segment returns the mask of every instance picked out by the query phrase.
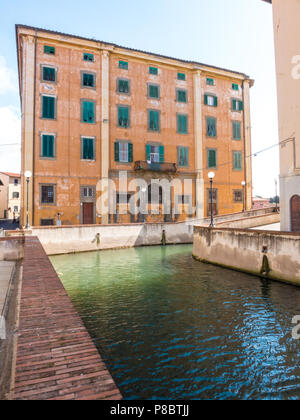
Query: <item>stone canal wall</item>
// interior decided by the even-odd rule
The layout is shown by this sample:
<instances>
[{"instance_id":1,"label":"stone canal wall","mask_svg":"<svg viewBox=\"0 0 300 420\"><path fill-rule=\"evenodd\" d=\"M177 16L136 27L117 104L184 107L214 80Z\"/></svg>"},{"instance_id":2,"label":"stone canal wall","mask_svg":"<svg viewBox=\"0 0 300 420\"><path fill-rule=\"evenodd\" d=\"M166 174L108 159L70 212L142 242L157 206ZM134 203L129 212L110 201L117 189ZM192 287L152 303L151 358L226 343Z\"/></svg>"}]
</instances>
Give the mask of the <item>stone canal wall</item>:
<instances>
[{"instance_id":1,"label":"stone canal wall","mask_svg":"<svg viewBox=\"0 0 300 420\"><path fill-rule=\"evenodd\" d=\"M24 240L22 237L18 238L0 237L0 261L17 261L23 258L23 254Z\"/></svg>"},{"instance_id":2,"label":"stone canal wall","mask_svg":"<svg viewBox=\"0 0 300 420\"><path fill-rule=\"evenodd\" d=\"M237 270L271 279L278 280L298 285L300 285L300 234L254 230L247 230L227 228L218 228L211 229L206 227L194 226L194 245L193 254L196 259L203 262L215 264L223 267Z\"/></svg>"}]
</instances>

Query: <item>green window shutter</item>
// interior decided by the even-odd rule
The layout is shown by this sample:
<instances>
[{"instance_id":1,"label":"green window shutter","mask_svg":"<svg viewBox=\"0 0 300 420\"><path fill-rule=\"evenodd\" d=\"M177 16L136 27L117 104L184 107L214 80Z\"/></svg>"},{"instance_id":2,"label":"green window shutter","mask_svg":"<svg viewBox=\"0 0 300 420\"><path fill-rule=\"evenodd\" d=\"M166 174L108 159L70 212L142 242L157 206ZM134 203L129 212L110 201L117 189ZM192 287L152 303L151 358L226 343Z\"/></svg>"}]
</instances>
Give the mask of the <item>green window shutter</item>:
<instances>
[{"instance_id":1,"label":"green window shutter","mask_svg":"<svg viewBox=\"0 0 300 420\"><path fill-rule=\"evenodd\" d=\"M186 147L179 147L178 150L178 166L181 167L187 167L188 165L188 148Z\"/></svg>"},{"instance_id":2,"label":"green window shutter","mask_svg":"<svg viewBox=\"0 0 300 420\"><path fill-rule=\"evenodd\" d=\"M43 79L44 81L48 81L55 82L55 70L54 68L44 67L43 68Z\"/></svg>"},{"instance_id":3,"label":"green window shutter","mask_svg":"<svg viewBox=\"0 0 300 420\"><path fill-rule=\"evenodd\" d=\"M130 124L129 115L129 109L128 107L120 106L118 109L118 122L120 127L128 128Z\"/></svg>"},{"instance_id":4,"label":"green window shutter","mask_svg":"<svg viewBox=\"0 0 300 420\"><path fill-rule=\"evenodd\" d=\"M181 80L185 81L186 79L186 75L183 73L178 73L177 78L179 79L177 80Z\"/></svg>"},{"instance_id":5,"label":"green window shutter","mask_svg":"<svg viewBox=\"0 0 300 420\"><path fill-rule=\"evenodd\" d=\"M54 156L54 136L48 135L43 135L42 138L42 151L41 155L42 157L53 158Z\"/></svg>"},{"instance_id":6,"label":"green window shutter","mask_svg":"<svg viewBox=\"0 0 300 420\"><path fill-rule=\"evenodd\" d=\"M159 113L158 111L150 110L149 113L149 130L154 131L159 131L160 129L159 117Z\"/></svg>"},{"instance_id":7,"label":"green window shutter","mask_svg":"<svg viewBox=\"0 0 300 420\"><path fill-rule=\"evenodd\" d=\"M94 75L86 73L84 73L83 76L83 86L90 87L94 87Z\"/></svg>"},{"instance_id":8,"label":"green window shutter","mask_svg":"<svg viewBox=\"0 0 300 420\"><path fill-rule=\"evenodd\" d=\"M239 111L243 111L243 102L241 101L239 101Z\"/></svg>"},{"instance_id":9,"label":"green window shutter","mask_svg":"<svg viewBox=\"0 0 300 420\"><path fill-rule=\"evenodd\" d=\"M151 145L147 144L146 147L146 159L149 163L151 160Z\"/></svg>"},{"instance_id":10,"label":"green window shutter","mask_svg":"<svg viewBox=\"0 0 300 420\"><path fill-rule=\"evenodd\" d=\"M93 54L85 53L83 55L83 59L84 61L88 61L93 62L94 60L94 56Z\"/></svg>"},{"instance_id":11,"label":"green window shutter","mask_svg":"<svg viewBox=\"0 0 300 420\"><path fill-rule=\"evenodd\" d=\"M119 148L119 142L115 142L114 147L115 145L114 149L115 153L115 161L118 162L120 161Z\"/></svg>"},{"instance_id":12,"label":"green window shutter","mask_svg":"<svg viewBox=\"0 0 300 420\"><path fill-rule=\"evenodd\" d=\"M153 67L149 67L149 74L156 75L158 75L158 68Z\"/></svg>"},{"instance_id":13,"label":"green window shutter","mask_svg":"<svg viewBox=\"0 0 300 420\"><path fill-rule=\"evenodd\" d=\"M46 54L55 55L55 47L50 46L46 46L45 44L44 49L44 53Z\"/></svg>"},{"instance_id":14,"label":"green window shutter","mask_svg":"<svg viewBox=\"0 0 300 420\"><path fill-rule=\"evenodd\" d=\"M187 116L185 115L178 115L178 133L182 134L186 134L188 133L187 120Z\"/></svg>"},{"instance_id":15,"label":"green window shutter","mask_svg":"<svg viewBox=\"0 0 300 420\"><path fill-rule=\"evenodd\" d=\"M177 90L177 101L179 102L186 103L187 101L187 92L184 90Z\"/></svg>"},{"instance_id":16,"label":"green window shutter","mask_svg":"<svg viewBox=\"0 0 300 420\"><path fill-rule=\"evenodd\" d=\"M82 158L86 160L94 160L94 140L89 138L83 138L82 141L83 142L82 147Z\"/></svg>"},{"instance_id":17,"label":"green window shutter","mask_svg":"<svg viewBox=\"0 0 300 420\"><path fill-rule=\"evenodd\" d=\"M128 70L128 62L123 61L119 61L119 68L121 69Z\"/></svg>"},{"instance_id":18,"label":"green window shutter","mask_svg":"<svg viewBox=\"0 0 300 420\"><path fill-rule=\"evenodd\" d=\"M218 105L218 99L215 95L214 100L214 107L217 107Z\"/></svg>"},{"instance_id":19,"label":"green window shutter","mask_svg":"<svg viewBox=\"0 0 300 420\"><path fill-rule=\"evenodd\" d=\"M83 159L87 159L88 157L88 139L84 138L83 141L83 143L82 148L83 146L82 157Z\"/></svg>"},{"instance_id":20,"label":"green window shutter","mask_svg":"<svg viewBox=\"0 0 300 420\"><path fill-rule=\"evenodd\" d=\"M119 80L118 83L118 92L120 93L124 93L128 94L129 92L129 82L126 80Z\"/></svg>"},{"instance_id":21,"label":"green window shutter","mask_svg":"<svg viewBox=\"0 0 300 420\"><path fill-rule=\"evenodd\" d=\"M134 144L130 143L128 145L128 162L131 163L133 162L133 145Z\"/></svg>"},{"instance_id":22,"label":"green window shutter","mask_svg":"<svg viewBox=\"0 0 300 420\"><path fill-rule=\"evenodd\" d=\"M159 87L155 85L149 85L149 97L152 98L159 98Z\"/></svg>"},{"instance_id":23,"label":"green window shutter","mask_svg":"<svg viewBox=\"0 0 300 420\"><path fill-rule=\"evenodd\" d=\"M233 99L232 102L232 110L235 110L233 111L237 110L237 100Z\"/></svg>"},{"instance_id":24,"label":"green window shutter","mask_svg":"<svg viewBox=\"0 0 300 420\"><path fill-rule=\"evenodd\" d=\"M210 78L207 78L206 83L207 81L207 85L214 86L214 79Z\"/></svg>"},{"instance_id":25,"label":"green window shutter","mask_svg":"<svg viewBox=\"0 0 300 420\"><path fill-rule=\"evenodd\" d=\"M55 117L55 98L53 97L43 96L42 113L42 117L48 119L54 119Z\"/></svg>"},{"instance_id":26,"label":"green window shutter","mask_svg":"<svg viewBox=\"0 0 300 420\"><path fill-rule=\"evenodd\" d=\"M242 170L242 153L240 152L234 152L233 155L233 168L236 170Z\"/></svg>"},{"instance_id":27,"label":"green window shutter","mask_svg":"<svg viewBox=\"0 0 300 420\"><path fill-rule=\"evenodd\" d=\"M208 105L208 96L206 93L204 96L204 104L207 105Z\"/></svg>"},{"instance_id":28,"label":"green window shutter","mask_svg":"<svg viewBox=\"0 0 300 420\"><path fill-rule=\"evenodd\" d=\"M208 168L215 168L216 166L216 150L208 150Z\"/></svg>"},{"instance_id":29,"label":"green window shutter","mask_svg":"<svg viewBox=\"0 0 300 420\"><path fill-rule=\"evenodd\" d=\"M82 116L83 122L88 123L94 123L95 121L94 106L94 102L90 102L84 101L83 104L83 112Z\"/></svg>"},{"instance_id":30,"label":"green window shutter","mask_svg":"<svg viewBox=\"0 0 300 420\"><path fill-rule=\"evenodd\" d=\"M239 89L239 85L234 83L232 85L232 89L236 91L240 90Z\"/></svg>"},{"instance_id":31,"label":"green window shutter","mask_svg":"<svg viewBox=\"0 0 300 420\"><path fill-rule=\"evenodd\" d=\"M237 140L241 140L241 123L236 121L234 122L233 123L233 139Z\"/></svg>"},{"instance_id":32,"label":"green window shutter","mask_svg":"<svg viewBox=\"0 0 300 420\"><path fill-rule=\"evenodd\" d=\"M216 124L216 119L211 117L210 117L208 118L207 119L207 136L212 137L216 137L217 133Z\"/></svg>"},{"instance_id":33,"label":"green window shutter","mask_svg":"<svg viewBox=\"0 0 300 420\"><path fill-rule=\"evenodd\" d=\"M160 163L164 163L164 146L159 146L159 161Z\"/></svg>"}]
</instances>

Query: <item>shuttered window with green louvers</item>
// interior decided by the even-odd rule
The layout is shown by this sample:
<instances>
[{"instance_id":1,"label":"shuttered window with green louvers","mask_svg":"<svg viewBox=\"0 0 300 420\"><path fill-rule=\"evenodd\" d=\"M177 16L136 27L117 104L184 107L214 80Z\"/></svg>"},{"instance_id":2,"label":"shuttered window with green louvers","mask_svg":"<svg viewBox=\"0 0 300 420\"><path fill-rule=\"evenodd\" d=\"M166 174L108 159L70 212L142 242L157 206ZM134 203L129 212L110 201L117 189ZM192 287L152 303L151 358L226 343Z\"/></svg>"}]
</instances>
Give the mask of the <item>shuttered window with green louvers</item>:
<instances>
[{"instance_id":1,"label":"shuttered window with green louvers","mask_svg":"<svg viewBox=\"0 0 300 420\"><path fill-rule=\"evenodd\" d=\"M95 158L94 143L94 139L92 138L82 138L82 159L85 160L94 160Z\"/></svg>"},{"instance_id":2,"label":"shuttered window with green louvers","mask_svg":"<svg viewBox=\"0 0 300 420\"><path fill-rule=\"evenodd\" d=\"M122 142L115 142L114 148L115 154L115 160L116 162L125 163L132 163L133 161L133 144L129 142L130 143Z\"/></svg>"},{"instance_id":3,"label":"shuttered window with green louvers","mask_svg":"<svg viewBox=\"0 0 300 420\"><path fill-rule=\"evenodd\" d=\"M118 82L118 92L120 93L129 94L130 91L129 82L128 80L119 79Z\"/></svg>"},{"instance_id":4,"label":"shuttered window with green louvers","mask_svg":"<svg viewBox=\"0 0 300 420\"><path fill-rule=\"evenodd\" d=\"M177 119L177 130L179 134L188 134L188 116L186 115L178 114Z\"/></svg>"},{"instance_id":5,"label":"shuttered window with green louvers","mask_svg":"<svg viewBox=\"0 0 300 420\"><path fill-rule=\"evenodd\" d=\"M56 81L56 73L55 68L45 67L43 67L43 81L54 82Z\"/></svg>"},{"instance_id":6,"label":"shuttered window with green louvers","mask_svg":"<svg viewBox=\"0 0 300 420\"><path fill-rule=\"evenodd\" d=\"M41 157L46 158L54 158L55 156L54 147L55 137L52 135L42 135L41 149Z\"/></svg>"},{"instance_id":7,"label":"shuttered window with green louvers","mask_svg":"<svg viewBox=\"0 0 300 420\"><path fill-rule=\"evenodd\" d=\"M207 166L209 169L218 167L217 166L217 153L216 149L208 149L207 154Z\"/></svg>"},{"instance_id":8,"label":"shuttered window with green louvers","mask_svg":"<svg viewBox=\"0 0 300 420\"><path fill-rule=\"evenodd\" d=\"M95 78L93 74L87 73L83 73L83 86L86 87L95 87Z\"/></svg>"},{"instance_id":9,"label":"shuttered window with green louvers","mask_svg":"<svg viewBox=\"0 0 300 420\"><path fill-rule=\"evenodd\" d=\"M130 126L130 122L129 107L125 106L119 106L118 109L118 126L120 127L127 128Z\"/></svg>"},{"instance_id":10,"label":"shuttered window with green louvers","mask_svg":"<svg viewBox=\"0 0 300 420\"><path fill-rule=\"evenodd\" d=\"M187 101L187 91L185 90L177 90L177 102L186 103Z\"/></svg>"},{"instance_id":11,"label":"shuttered window with green louvers","mask_svg":"<svg viewBox=\"0 0 300 420\"><path fill-rule=\"evenodd\" d=\"M217 96L206 94L204 96L204 104L209 106L216 107L218 106L218 100Z\"/></svg>"},{"instance_id":12,"label":"shuttered window with green louvers","mask_svg":"<svg viewBox=\"0 0 300 420\"><path fill-rule=\"evenodd\" d=\"M87 101L83 101L82 104L82 122L87 123L95 123L95 103L93 102Z\"/></svg>"},{"instance_id":13,"label":"shuttered window with green louvers","mask_svg":"<svg viewBox=\"0 0 300 420\"><path fill-rule=\"evenodd\" d=\"M56 98L48 96L43 96L42 101L42 118L49 119L55 119L55 102Z\"/></svg>"},{"instance_id":14,"label":"shuttered window with green louvers","mask_svg":"<svg viewBox=\"0 0 300 420\"><path fill-rule=\"evenodd\" d=\"M217 136L216 119L212 117L208 117L206 120L207 128L207 136L210 137L215 137Z\"/></svg>"},{"instance_id":15,"label":"shuttered window with green louvers","mask_svg":"<svg viewBox=\"0 0 300 420\"><path fill-rule=\"evenodd\" d=\"M159 111L151 110L149 110L148 113L148 127L149 131L160 131L160 115Z\"/></svg>"},{"instance_id":16,"label":"shuttered window with green louvers","mask_svg":"<svg viewBox=\"0 0 300 420\"><path fill-rule=\"evenodd\" d=\"M233 139L236 140L241 140L241 123L237 121L233 121L232 123L233 133Z\"/></svg>"},{"instance_id":17,"label":"shuttered window with green louvers","mask_svg":"<svg viewBox=\"0 0 300 420\"><path fill-rule=\"evenodd\" d=\"M189 163L189 151L188 147L178 147L178 166L181 167L188 167Z\"/></svg>"},{"instance_id":18,"label":"shuttered window with green louvers","mask_svg":"<svg viewBox=\"0 0 300 420\"><path fill-rule=\"evenodd\" d=\"M232 99L232 110L235 111L243 111L243 101L238 100L234 99Z\"/></svg>"},{"instance_id":19,"label":"shuttered window with green louvers","mask_svg":"<svg viewBox=\"0 0 300 420\"><path fill-rule=\"evenodd\" d=\"M159 99L159 86L157 85L148 85L148 94L149 98L158 99Z\"/></svg>"},{"instance_id":20,"label":"shuttered window with green louvers","mask_svg":"<svg viewBox=\"0 0 300 420\"><path fill-rule=\"evenodd\" d=\"M46 54L55 55L55 47L50 46L46 46L45 44L44 49L44 53Z\"/></svg>"},{"instance_id":21,"label":"shuttered window with green louvers","mask_svg":"<svg viewBox=\"0 0 300 420\"><path fill-rule=\"evenodd\" d=\"M233 154L233 169L236 170L242 170L242 152L236 151L234 151Z\"/></svg>"}]
</instances>

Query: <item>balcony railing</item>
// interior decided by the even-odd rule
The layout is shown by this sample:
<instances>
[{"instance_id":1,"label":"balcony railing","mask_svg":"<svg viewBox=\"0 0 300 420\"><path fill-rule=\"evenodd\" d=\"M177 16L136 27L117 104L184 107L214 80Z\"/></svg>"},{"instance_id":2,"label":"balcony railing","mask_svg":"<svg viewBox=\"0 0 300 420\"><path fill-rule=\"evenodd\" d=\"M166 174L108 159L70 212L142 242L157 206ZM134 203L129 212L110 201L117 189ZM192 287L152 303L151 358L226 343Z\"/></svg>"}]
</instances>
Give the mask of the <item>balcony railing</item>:
<instances>
[{"instance_id":1,"label":"balcony railing","mask_svg":"<svg viewBox=\"0 0 300 420\"><path fill-rule=\"evenodd\" d=\"M150 171L163 172L176 173L177 171L177 167L176 163L169 163L165 162L163 163L159 163L143 161L136 161L135 163L134 170L137 171Z\"/></svg>"}]
</instances>

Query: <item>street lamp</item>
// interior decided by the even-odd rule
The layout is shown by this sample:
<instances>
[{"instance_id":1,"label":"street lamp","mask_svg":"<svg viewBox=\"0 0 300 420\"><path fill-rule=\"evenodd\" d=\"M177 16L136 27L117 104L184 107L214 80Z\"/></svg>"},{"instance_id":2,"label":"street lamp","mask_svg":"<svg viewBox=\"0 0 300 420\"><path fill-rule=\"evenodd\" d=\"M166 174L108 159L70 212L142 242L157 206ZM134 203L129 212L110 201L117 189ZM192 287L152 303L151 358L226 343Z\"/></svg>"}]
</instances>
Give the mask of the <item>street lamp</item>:
<instances>
[{"instance_id":1,"label":"street lamp","mask_svg":"<svg viewBox=\"0 0 300 420\"><path fill-rule=\"evenodd\" d=\"M27 212L26 225L26 229L28 229L30 228L29 221L29 185L30 179L32 176L32 175L31 171L27 171L24 173L25 179L26 177L27 189Z\"/></svg>"},{"instance_id":2,"label":"street lamp","mask_svg":"<svg viewBox=\"0 0 300 420\"><path fill-rule=\"evenodd\" d=\"M208 177L210 180L210 185L211 201L211 222L210 227L212 228L214 227L213 212L213 180L215 176L215 174L214 172L210 172L208 173Z\"/></svg>"},{"instance_id":3,"label":"street lamp","mask_svg":"<svg viewBox=\"0 0 300 420\"><path fill-rule=\"evenodd\" d=\"M246 190L245 192L246 186L246 182L244 181L243 180L241 184L243 188L243 212L245 212L245 194Z\"/></svg>"}]
</instances>

